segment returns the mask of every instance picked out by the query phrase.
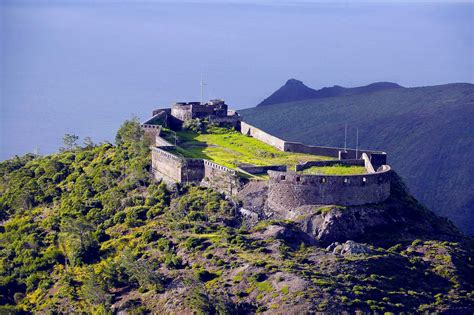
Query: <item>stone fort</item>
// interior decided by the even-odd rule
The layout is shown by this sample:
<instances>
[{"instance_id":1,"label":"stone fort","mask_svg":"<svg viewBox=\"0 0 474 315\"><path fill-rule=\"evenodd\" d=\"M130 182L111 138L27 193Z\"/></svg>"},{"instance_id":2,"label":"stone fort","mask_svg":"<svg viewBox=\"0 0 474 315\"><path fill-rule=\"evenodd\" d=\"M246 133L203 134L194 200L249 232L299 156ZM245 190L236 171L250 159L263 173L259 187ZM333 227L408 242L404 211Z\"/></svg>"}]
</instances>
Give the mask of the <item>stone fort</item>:
<instances>
[{"instance_id":1,"label":"stone fort","mask_svg":"<svg viewBox=\"0 0 474 315\"><path fill-rule=\"evenodd\" d=\"M168 184L185 183L193 183L213 188L229 195L236 196L256 180L241 176L242 172L249 174L267 174L266 189L268 207L276 211L295 208L308 205L337 205L350 206L384 202L390 195L390 167L387 163L387 156L385 152L369 150L360 150L308 145L296 142L285 141L243 121L237 112L229 109L223 100L212 100L202 104L198 102L181 102L173 104L170 108L154 110L151 117L142 124L146 136L155 140L152 149L152 170L155 178ZM247 136L257 139L281 151L331 157L331 160L303 162L297 164L294 170L289 170L286 165L240 165L237 171L206 159L198 159L186 158L175 153L176 144L162 137L162 128L179 131L185 122L196 118L205 119L214 124L230 126ZM364 166L366 173L354 175L319 175L301 174L306 169L316 166L330 166L341 165Z\"/></svg>"}]
</instances>

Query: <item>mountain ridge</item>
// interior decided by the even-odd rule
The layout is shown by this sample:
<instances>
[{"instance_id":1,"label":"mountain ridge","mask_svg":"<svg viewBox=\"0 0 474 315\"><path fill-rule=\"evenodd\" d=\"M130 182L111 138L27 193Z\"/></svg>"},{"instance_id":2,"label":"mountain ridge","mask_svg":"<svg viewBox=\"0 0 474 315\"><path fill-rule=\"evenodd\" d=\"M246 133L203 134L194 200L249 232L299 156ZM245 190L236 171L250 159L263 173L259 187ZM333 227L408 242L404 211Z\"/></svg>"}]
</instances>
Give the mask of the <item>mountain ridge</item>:
<instances>
[{"instance_id":1,"label":"mountain ridge","mask_svg":"<svg viewBox=\"0 0 474 315\"><path fill-rule=\"evenodd\" d=\"M324 87L318 90L313 89L305 85L302 81L293 78L290 79L282 86L268 97L258 104L257 106L265 106L287 102L303 100L308 99L312 99L334 97L348 95L355 95L380 91L383 90L398 88L404 88L396 83L388 82L375 82L364 86L348 88L337 85L332 86L334 87Z\"/></svg>"}]
</instances>

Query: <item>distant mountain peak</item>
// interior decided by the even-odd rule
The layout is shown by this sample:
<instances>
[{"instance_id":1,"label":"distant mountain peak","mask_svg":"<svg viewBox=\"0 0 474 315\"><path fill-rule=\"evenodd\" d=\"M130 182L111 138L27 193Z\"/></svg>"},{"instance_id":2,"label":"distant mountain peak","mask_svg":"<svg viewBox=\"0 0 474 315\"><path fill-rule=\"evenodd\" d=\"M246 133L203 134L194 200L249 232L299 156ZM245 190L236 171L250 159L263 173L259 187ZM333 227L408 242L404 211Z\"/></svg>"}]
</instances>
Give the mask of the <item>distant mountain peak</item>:
<instances>
[{"instance_id":1,"label":"distant mountain peak","mask_svg":"<svg viewBox=\"0 0 474 315\"><path fill-rule=\"evenodd\" d=\"M287 80L285 84L258 105L258 106L262 106L274 104L278 103L289 102L297 100L301 100L313 98L316 95L317 91L306 86L302 81L293 78L288 80Z\"/></svg>"},{"instance_id":2,"label":"distant mountain peak","mask_svg":"<svg viewBox=\"0 0 474 315\"><path fill-rule=\"evenodd\" d=\"M295 84L304 85L302 81L292 78L288 80L287 81L285 84L286 85L290 85Z\"/></svg>"},{"instance_id":3,"label":"distant mountain peak","mask_svg":"<svg viewBox=\"0 0 474 315\"><path fill-rule=\"evenodd\" d=\"M399 88L404 88L396 83L388 82L377 82L364 86L352 88L347 88L337 85L331 87L327 87L317 90L311 88L307 86L301 81L294 78L291 78L282 86L280 88L256 106L263 106L289 102L299 101L303 100L341 96L354 95L375 92L388 89Z\"/></svg>"}]
</instances>

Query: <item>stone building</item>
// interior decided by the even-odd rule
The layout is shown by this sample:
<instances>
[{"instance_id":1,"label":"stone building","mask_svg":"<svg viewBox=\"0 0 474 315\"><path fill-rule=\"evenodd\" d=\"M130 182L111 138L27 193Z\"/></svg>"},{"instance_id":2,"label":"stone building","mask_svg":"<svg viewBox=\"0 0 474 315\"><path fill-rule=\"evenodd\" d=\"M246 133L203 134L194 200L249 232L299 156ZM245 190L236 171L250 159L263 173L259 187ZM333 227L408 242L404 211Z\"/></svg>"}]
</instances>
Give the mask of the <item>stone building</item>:
<instances>
[{"instance_id":1,"label":"stone building","mask_svg":"<svg viewBox=\"0 0 474 315\"><path fill-rule=\"evenodd\" d=\"M171 110L171 115L176 118L183 122L187 120L198 118L218 117L220 118L228 116L228 105L224 101L220 99L211 100L203 104L199 102L178 102L172 105Z\"/></svg>"}]
</instances>

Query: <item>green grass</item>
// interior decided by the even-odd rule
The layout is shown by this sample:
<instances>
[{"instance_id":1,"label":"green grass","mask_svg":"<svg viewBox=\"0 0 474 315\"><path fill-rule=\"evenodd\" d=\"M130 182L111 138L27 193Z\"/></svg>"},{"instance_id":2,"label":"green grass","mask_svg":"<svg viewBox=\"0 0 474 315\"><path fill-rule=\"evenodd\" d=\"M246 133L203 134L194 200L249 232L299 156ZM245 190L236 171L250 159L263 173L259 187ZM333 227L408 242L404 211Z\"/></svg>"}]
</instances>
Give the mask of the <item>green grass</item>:
<instances>
[{"instance_id":1,"label":"green grass","mask_svg":"<svg viewBox=\"0 0 474 315\"><path fill-rule=\"evenodd\" d=\"M332 158L306 154L283 152L254 138L246 136L236 131L230 131L226 133L215 133L199 134L189 131L181 131L176 133L179 139L177 149L170 151L188 158L199 158L206 159L230 168L236 168L238 164L245 163L261 166L270 165L286 165L294 169L295 165L300 162L326 160ZM174 136L172 132L164 131L164 137L174 143Z\"/></svg>"},{"instance_id":2,"label":"green grass","mask_svg":"<svg viewBox=\"0 0 474 315\"><path fill-rule=\"evenodd\" d=\"M365 167L361 166L349 166L343 165L337 164L339 165L320 167L315 166L304 170L299 173L306 174L313 174L334 175L352 175L363 174L367 173Z\"/></svg>"}]
</instances>

